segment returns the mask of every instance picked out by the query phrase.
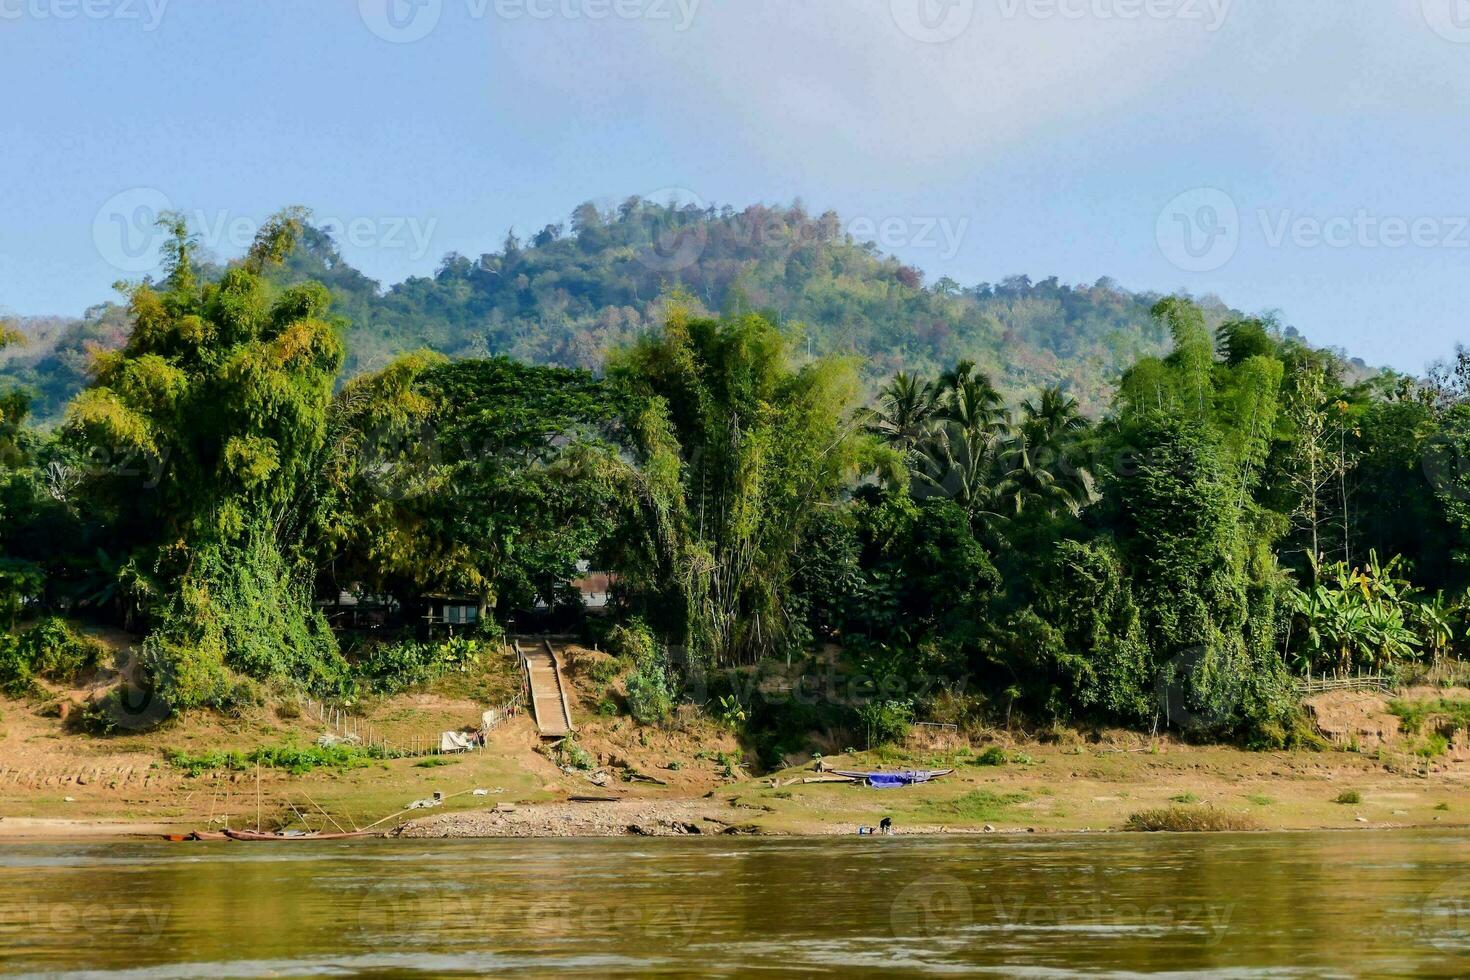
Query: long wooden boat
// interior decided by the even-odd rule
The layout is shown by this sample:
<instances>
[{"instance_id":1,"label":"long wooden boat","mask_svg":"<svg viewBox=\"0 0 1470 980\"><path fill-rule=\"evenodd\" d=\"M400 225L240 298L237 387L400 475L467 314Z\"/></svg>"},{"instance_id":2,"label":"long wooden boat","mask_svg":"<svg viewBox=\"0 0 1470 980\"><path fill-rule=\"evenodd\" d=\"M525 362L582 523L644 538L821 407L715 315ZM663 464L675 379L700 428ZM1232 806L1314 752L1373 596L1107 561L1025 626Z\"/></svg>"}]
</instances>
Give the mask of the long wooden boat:
<instances>
[{"instance_id":1,"label":"long wooden boat","mask_svg":"<svg viewBox=\"0 0 1470 980\"><path fill-rule=\"evenodd\" d=\"M282 842L334 840L380 836L378 831L367 830L350 832L305 833L291 834L269 833L245 830L227 830L222 832L231 840L251 842Z\"/></svg>"},{"instance_id":2,"label":"long wooden boat","mask_svg":"<svg viewBox=\"0 0 1470 980\"><path fill-rule=\"evenodd\" d=\"M880 787L892 787L922 783L950 774L955 770L951 768L936 770L863 771L830 770L832 775L863 782L869 786Z\"/></svg>"}]
</instances>

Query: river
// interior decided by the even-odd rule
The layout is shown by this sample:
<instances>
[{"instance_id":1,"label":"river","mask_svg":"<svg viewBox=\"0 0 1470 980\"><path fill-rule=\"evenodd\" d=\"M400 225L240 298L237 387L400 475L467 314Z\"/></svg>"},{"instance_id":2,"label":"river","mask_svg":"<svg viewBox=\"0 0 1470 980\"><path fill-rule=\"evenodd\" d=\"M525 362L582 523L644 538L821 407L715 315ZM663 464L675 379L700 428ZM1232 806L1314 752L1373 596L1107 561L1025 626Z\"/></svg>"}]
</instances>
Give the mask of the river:
<instances>
[{"instance_id":1,"label":"river","mask_svg":"<svg viewBox=\"0 0 1470 980\"><path fill-rule=\"evenodd\" d=\"M364 841L281 844L215 843L33 843L0 847L0 973L107 977L783 975L882 976L987 974L1003 976L1470 976L1470 832L1362 832L1313 834L1005 836L956 838L499 840L482 842Z\"/></svg>"}]
</instances>

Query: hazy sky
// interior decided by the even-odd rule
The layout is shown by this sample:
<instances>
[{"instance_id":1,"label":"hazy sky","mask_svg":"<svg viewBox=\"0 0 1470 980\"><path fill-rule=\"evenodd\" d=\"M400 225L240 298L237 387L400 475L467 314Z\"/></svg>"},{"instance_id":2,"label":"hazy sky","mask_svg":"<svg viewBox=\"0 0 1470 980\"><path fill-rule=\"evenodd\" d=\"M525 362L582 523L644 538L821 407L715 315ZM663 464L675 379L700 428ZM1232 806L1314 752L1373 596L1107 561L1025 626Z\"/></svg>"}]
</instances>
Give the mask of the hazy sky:
<instances>
[{"instance_id":1,"label":"hazy sky","mask_svg":"<svg viewBox=\"0 0 1470 980\"><path fill-rule=\"evenodd\" d=\"M341 223L346 257L385 283L432 270L444 253L494 250L510 226L525 234L565 217L579 201L669 194L720 204L804 200L811 211L834 209L929 274L970 284L1018 273L1090 282L1107 275L1132 288L1213 293L1248 311L1276 310L1318 342L1339 344L1370 361L1415 370L1467 337L1462 313L1470 296L1470 0L356 0L0 0L0 79L7 94L0 118L0 309L19 314L77 313L154 264L145 218L162 205L185 210L217 253L231 256L265 214L297 202Z\"/></svg>"}]
</instances>

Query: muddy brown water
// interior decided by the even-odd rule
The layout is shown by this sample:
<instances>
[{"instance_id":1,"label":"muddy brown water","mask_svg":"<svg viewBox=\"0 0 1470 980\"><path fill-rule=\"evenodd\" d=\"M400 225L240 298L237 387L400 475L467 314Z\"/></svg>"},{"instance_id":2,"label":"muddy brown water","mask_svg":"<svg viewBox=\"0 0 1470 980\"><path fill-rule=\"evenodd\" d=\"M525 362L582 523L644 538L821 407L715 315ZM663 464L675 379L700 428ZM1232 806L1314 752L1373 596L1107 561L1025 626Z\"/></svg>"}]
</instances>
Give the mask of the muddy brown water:
<instances>
[{"instance_id":1,"label":"muddy brown water","mask_svg":"<svg viewBox=\"0 0 1470 980\"><path fill-rule=\"evenodd\" d=\"M290 844L38 843L0 846L0 973L111 977L483 976L920 976L924 975L1305 977L1470 976L1470 831L1294 834L840 839L641 839L323 842Z\"/></svg>"}]
</instances>

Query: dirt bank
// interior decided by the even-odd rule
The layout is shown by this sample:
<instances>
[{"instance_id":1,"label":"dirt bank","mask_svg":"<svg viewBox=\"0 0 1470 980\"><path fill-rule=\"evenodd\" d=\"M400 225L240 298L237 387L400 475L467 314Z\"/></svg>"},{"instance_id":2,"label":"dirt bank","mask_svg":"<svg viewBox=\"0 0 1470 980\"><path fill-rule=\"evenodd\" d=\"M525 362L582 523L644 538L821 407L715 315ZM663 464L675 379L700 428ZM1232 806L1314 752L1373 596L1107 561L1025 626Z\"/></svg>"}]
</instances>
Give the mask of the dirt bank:
<instances>
[{"instance_id":1,"label":"dirt bank","mask_svg":"<svg viewBox=\"0 0 1470 980\"><path fill-rule=\"evenodd\" d=\"M1074 832L1118 829L1137 811L1165 807L1214 807L1269 830L1458 826L1470 823L1470 758L1453 738L1438 756L1424 759L1412 750L1424 740L1401 734L1384 698L1353 696L1315 705L1315 718L1340 748L1324 751L1248 752L1225 746L1192 746L1121 731L1064 735L1039 742L995 731L949 742L830 756L825 761L840 768L954 768L952 776L894 791L811 781L810 761L753 779L740 764L740 747L731 733L688 710L667 727L647 727L597 709L608 690L596 691L589 676L575 710L579 748L576 759L548 750L525 715L496 730L484 750L451 757L381 759L353 768L307 772L215 770L192 775L167 761L169 750L198 753L315 742L322 726L288 705L265 706L243 719L193 712L154 731L101 738L71 732L46 704L0 699L0 838L111 837L220 827L326 829L380 825L412 837L563 836L753 832L768 834L848 834L889 816L900 832ZM476 722L487 698L476 690L440 687L357 706L359 722L404 743ZM430 811L401 811L437 792L446 802Z\"/></svg>"}]
</instances>

